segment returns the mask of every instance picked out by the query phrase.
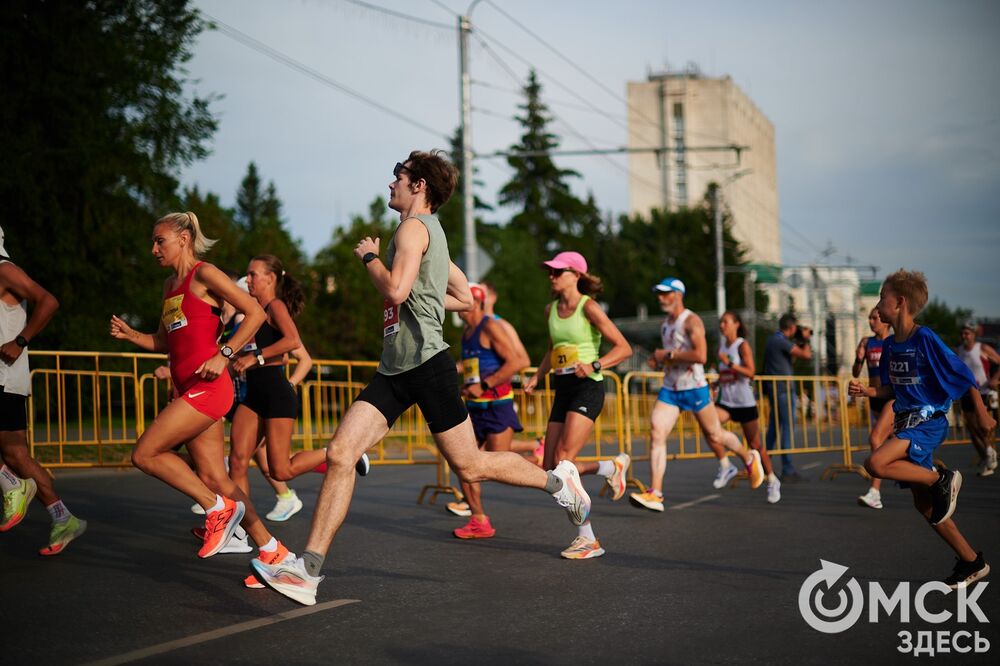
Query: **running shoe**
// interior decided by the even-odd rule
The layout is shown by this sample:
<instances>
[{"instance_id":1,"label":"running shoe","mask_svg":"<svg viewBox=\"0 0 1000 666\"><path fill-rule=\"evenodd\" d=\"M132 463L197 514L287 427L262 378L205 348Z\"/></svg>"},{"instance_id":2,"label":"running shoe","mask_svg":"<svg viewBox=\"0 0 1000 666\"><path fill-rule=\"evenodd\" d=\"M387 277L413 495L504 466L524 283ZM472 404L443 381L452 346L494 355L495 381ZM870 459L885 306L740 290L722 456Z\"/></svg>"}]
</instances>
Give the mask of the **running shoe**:
<instances>
[{"instance_id":1,"label":"running shoe","mask_svg":"<svg viewBox=\"0 0 1000 666\"><path fill-rule=\"evenodd\" d=\"M247 532L241 526L236 529L233 535L223 548L219 552L219 554L240 554L252 552L253 548L249 544ZM193 527L190 532L199 542L203 542L207 532L204 527Z\"/></svg>"},{"instance_id":2,"label":"running shoe","mask_svg":"<svg viewBox=\"0 0 1000 666\"><path fill-rule=\"evenodd\" d=\"M3 519L0 525L0 533L10 530L22 521L26 515L30 503L37 491L37 483L32 479L22 479L19 486L3 494Z\"/></svg>"},{"instance_id":3,"label":"running shoe","mask_svg":"<svg viewBox=\"0 0 1000 666\"><path fill-rule=\"evenodd\" d=\"M736 466L730 464L727 468L720 467L713 482L713 488L720 489L727 485L738 473Z\"/></svg>"},{"instance_id":4,"label":"running shoe","mask_svg":"<svg viewBox=\"0 0 1000 666\"><path fill-rule=\"evenodd\" d=\"M551 473L563 480L563 487L553 495L559 505L566 509L570 520L573 524L579 526L586 522L591 508L591 500L583 486L576 466L573 462L563 459Z\"/></svg>"},{"instance_id":5,"label":"running shoe","mask_svg":"<svg viewBox=\"0 0 1000 666\"><path fill-rule=\"evenodd\" d=\"M751 449L750 454L752 459L747 468L751 489L756 489L760 487L766 478L766 475L763 469L762 463L759 451Z\"/></svg>"},{"instance_id":6,"label":"running shoe","mask_svg":"<svg viewBox=\"0 0 1000 666\"><path fill-rule=\"evenodd\" d=\"M931 525L937 525L951 517L957 505L957 500L962 484L962 476L959 471L943 470L939 472L939 479L931 487L932 510L930 520Z\"/></svg>"},{"instance_id":7,"label":"running shoe","mask_svg":"<svg viewBox=\"0 0 1000 666\"><path fill-rule=\"evenodd\" d=\"M267 564L258 557L250 561L257 573L257 578L280 593L304 605L315 605L318 585L325 576L313 577L307 573L303 561L299 558L292 559L274 564Z\"/></svg>"},{"instance_id":8,"label":"running shoe","mask_svg":"<svg viewBox=\"0 0 1000 666\"><path fill-rule=\"evenodd\" d=\"M630 457L624 453L620 453L613 459L614 471L606 480L607 484L612 492L611 500L616 501L622 498L626 490L627 484L626 473L630 464Z\"/></svg>"},{"instance_id":9,"label":"running shoe","mask_svg":"<svg viewBox=\"0 0 1000 666\"><path fill-rule=\"evenodd\" d=\"M206 511L200 504L196 503L191 506L191 512L197 515L205 515Z\"/></svg>"},{"instance_id":10,"label":"running shoe","mask_svg":"<svg viewBox=\"0 0 1000 666\"><path fill-rule=\"evenodd\" d=\"M453 530L454 536L461 539L481 539L493 537L497 531L492 526L487 515L481 521L474 517L470 518L469 522L465 526Z\"/></svg>"},{"instance_id":11,"label":"running shoe","mask_svg":"<svg viewBox=\"0 0 1000 666\"><path fill-rule=\"evenodd\" d=\"M590 539L582 535L576 537L567 549L561 552L562 557L568 559L589 559L602 556L605 552L597 539Z\"/></svg>"},{"instance_id":12,"label":"running shoe","mask_svg":"<svg viewBox=\"0 0 1000 666\"><path fill-rule=\"evenodd\" d=\"M446 507L447 510L457 516L462 517L471 517L472 514L468 504L464 502L449 502Z\"/></svg>"},{"instance_id":13,"label":"running shoe","mask_svg":"<svg viewBox=\"0 0 1000 666\"><path fill-rule=\"evenodd\" d=\"M943 582L952 589L957 589L960 587L965 587L987 576L990 572L990 568L989 564L985 562L982 552L978 552L976 560L972 562L966 562L956 558L956 564L952 572Z\"/></svg>"},{"instance_id":14,"label":"running shoe","mask_svg":"<svg viewBox=\"0 0 1000 666\"><path fill-rule=\"evenodd\" d=\"M881 501L880 493L881 492L873 488L869 488L867 492L861 496L858 497L858 502L860 505L867 506L873 509L882 509L883 505Z\"/></svg>"},{"instance_id":15,"label":"running shoe","mask_svg":"<svg viewBox=\"0 0 1000 666\"><path fill-rule=\"evenodd\" d=\"M281 542L278 542L278 546L276 550L272 552L268 552L260 551L258 558L267 564L277 564L289 560L295 560L295 555L289 551ZM254 574L250 574L243 581L245 587L252 589L264 589L266 586L258 580Z\"/></svg>"},{"instance_id":16,"label":"running shoe","mask_svg":"<svg viewBox=\"0 0 1000 666\"><path fill-rule=\"evenodd\" d=\"M533 452L533 457L536 465L542 468L544 460L544 438L536 438L537 445Z\"/></svg>"},{"instance_id":17,"label":"running shoe","mask_svg":"<svg viewBox=\"0 0 1000 666\"><path fill-rule=\"evenodd\" d=\"M54 523L51 529L48 546L39 550L39 553L44 556L52 556L61 553L71 541L80 536L86 531L87 526L87 522L79 519L71 515L68 520L58 523Z\"/></svg>"},{"instance_id":18,"label":"running shoe","mask_svg":"<svg viewBox=\"0 0 1000 666\"><path fill-rule=\"evenodd\" d=\"M303 508L303 503L294 490L290 489L290 497L284 498L280 496L276 496L277 500L274 508L265 516L268 520L276 522L283 522L287 520Z\"/></svg>"},{"instance_id":19,"label":"running shoe","mask_svg":"<svg viewBox=\"0 0 1000 666\"><path fill-rule=\"evenodd\" d=\"M240 501L234 501L228 498L224 498L224 505L222 509L208 512L205 525L206 531L202 547L197 554L202 558L210 557L221 551L232 537L245 513L245 505Z\"/></svg>"},{"instance_id":20,"label":"running shoe","mask_svg":"<svg viewBox=\"0 0 1000 666\"><path fill-rule=\"evenodd\" d=\"M767 499L768 503L774 504L780 501L781 497L780 489L781 483L776 477L773 481L769 481L767 485Z\"/></svg>"},{"instance_id":21,"label":"running shoe","mask_svg":"<svg viewBox=\"0 0 1000 666\"><path fill-rule=\"evenodd\" d=\"M631 493L629 496L631 502L639 506L653 511L662 512L664 511L663 497L658 495L650 491L642 493Z\"/></svg>"},{"instance_id":22,"label":"running shoe","mask_svg":"<svg viewBox=\"0 0 1000 666\"><path fill-rule=\"evenodd\" d=\"M371 467L370 460L366 452L362 454L355 466L356 471L358 475L364 477L369 473Z\"/></svg>"}]
</instances>

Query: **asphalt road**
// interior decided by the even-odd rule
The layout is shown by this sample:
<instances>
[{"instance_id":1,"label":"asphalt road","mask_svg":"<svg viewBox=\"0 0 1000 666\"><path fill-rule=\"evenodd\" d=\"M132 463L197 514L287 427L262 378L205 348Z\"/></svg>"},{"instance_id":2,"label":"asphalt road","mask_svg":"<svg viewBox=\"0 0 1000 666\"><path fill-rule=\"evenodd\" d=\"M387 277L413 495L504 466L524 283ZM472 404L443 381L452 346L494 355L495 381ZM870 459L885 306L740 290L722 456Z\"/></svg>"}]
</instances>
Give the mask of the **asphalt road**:
<instances>
[{"instance_id":1,"label":"asphalt road","mask_svg":"<svg viewBox=\"0 0 1000 666\"><path fill-rule=\"evenodd\" d=\"M490 486L483 491L498 536L474 542L456 540L449 532L463 523L439 505L415 504L421 485L433 481L433 468L376 467L358 484L351 512L330 553L316 607L302 607L269 590L246 590L240 582L248 572L249 555L222 555L199 561L189 528L198 523L185 497L137 471L57 472L58 490L73 512L89 521L89 531L58 557L38 557L50 520L37 501L23 524L0 537L3 601L0 605L0 664L161 663L225 663L572 664L831 663L913 662L915 657L898 652L900 631L977 632L991 643L988 653L938 654L937 661L994 663L1000 648L1000 591L991 583L974 599L988 624L970 612L966 621L929 622L917 617L913 595L920 584L949 574L954 557L911 507L909 492L886 487L882 512L859 507L854 499L867 485L855 475L820 482L820 473L835 457L816 455L796 459L810 481L784 487L780 504L767 505L763 489L711 488L715 465L709 461L669 462L665 513L659 514L596 497L600 479L585 481L595 498L594 527L608 554L592 561L566 561L558 554L576 535L561 509L539 491ZM849 568L821 604L827 610L847 599L847 616L873 581L890 593L900 583L909 582L910 622L902 622L899 613L868 622L869 603L854 625L838 634L821 633L808 625L799 610L799 591L824 559ZM973 545L1000 567L1000 477L975 478L969 447L947 447L941 454L946 463L967 473L955 519ZM293 482L307 508L287 523L269 524L293 551L303 547L321 477L312 473ZM957 610L956 594L930 593L927 611ZM258 476L252 486L265 513L272 499Z\"/></svg>"}]
</instances>

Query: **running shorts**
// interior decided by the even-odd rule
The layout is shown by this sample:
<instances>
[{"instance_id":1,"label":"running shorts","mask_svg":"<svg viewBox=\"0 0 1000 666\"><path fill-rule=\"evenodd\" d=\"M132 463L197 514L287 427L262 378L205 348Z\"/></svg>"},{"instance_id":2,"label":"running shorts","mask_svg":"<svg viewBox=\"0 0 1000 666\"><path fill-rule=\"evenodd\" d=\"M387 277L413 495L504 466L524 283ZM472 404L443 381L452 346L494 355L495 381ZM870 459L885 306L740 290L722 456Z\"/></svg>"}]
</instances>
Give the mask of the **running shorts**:
<instances>
[{"instance_id":1,"label":"running shorts","mask_svg":"<svg viewBox=\"0 0 1000 666\"><path fill-rule=\"evenodd\" d=\"M505 400L488 403L475 403L476 407L469 407L469 412L477 442L481 444L486 441L488 435L502 433L511 428L515 432L522 432L523 428L515 411L512 400Z\"/></svg>"},{"instance_id":2,"label":"running shorts","mask_svg":"<svg viewBox=\"0 0 1000 666\"><path fill-rule=\"evenodd\" d=\"M447 350L443 350L418 367L395 375L376 374L372 381L363 389L356 399L371 404L384 416L389 427L412 405L417 404L431 432L435 434L447 431L463 422L469 414L459 392L459 380L455 365Z\"/></svg>"},{"instance_id":3,"label":"running shorts","mask_svg":"<svg viewBox=\"0 0 1000 666\"><path fill-rule=\"evenodd\" d=\"M895 437L910 442L907 452L910 461L925 468L933 470L933 453L944 440L948 431L948 420L942 415L924 422L912 428L905 429L895 433Z\"/></svg>"},{"instance_id":4,"label":"running shorts","mask_svg":"<svg viewBox=\"0 0 1000 666\"><path fill-rule=\"evenodd\" d=\"M215 420L223 418L231 407L234 399L234 392L233 383L227 371L214 380L208 381L198 379L179 396L186 402L201 413Z\"/></svg>"},{"instance_id":5,"label":"running shorts","mask_svg":"<svg viewBox=\"0 0 1000 666\"><path fill-rule=\"evenodd\" d=\"M555 393L550 412L549 422L565 423L567 412L575 412L595 421L603 410L605 399L605 389L604 380L595 381L587 377L581 378L571 375L555 375L553 381Z\"/></svg>"},{"instance_id":6,"label":"running shorts","mask_svg":"<svg viewBox=\"0 0 1000 666\"><path fill-rule=\"evenodd\" d=\"M246 395L241 404L252 410L260 417L264 419L283 418L296 419L298 415L298 398L295 391L286 378L283 366L266 366L246 371Z\"/></svg>"},{"instance_id":7,"label":"running shorts","mask_svg":"<svg viewBox=\"0 0 1000 666\"><path fill-rule=\"evenodd\" d=\"M711 403L711 395L708 386L698 388L676 391L665 388L661 388L657 400L677 407L682 411L698 412Z\"/></svg>"},{"instance_id":8,"label":"running shorts","mask_svg":"<svg viewBox=\"0 0 1000 666\"><path fill-rule=\"evenodd\" d=\"M4 392L3 387L0 385L0 431L9 431L11 432L27 430L27 397L22 395Z\"/></svg>"},{"instance_id":9,"label":"running shorts","mask_svg":"<svg viewBox=\"0 0 1000 666\"><path fill-rule=\"evenodd\" d=\"M754 421L759 419L759 414L757 405L746 407L734 407L719 403L718 406L726 411L730 416L731 420L737 423L742 424Z\"/></svg>"}]
</instances>

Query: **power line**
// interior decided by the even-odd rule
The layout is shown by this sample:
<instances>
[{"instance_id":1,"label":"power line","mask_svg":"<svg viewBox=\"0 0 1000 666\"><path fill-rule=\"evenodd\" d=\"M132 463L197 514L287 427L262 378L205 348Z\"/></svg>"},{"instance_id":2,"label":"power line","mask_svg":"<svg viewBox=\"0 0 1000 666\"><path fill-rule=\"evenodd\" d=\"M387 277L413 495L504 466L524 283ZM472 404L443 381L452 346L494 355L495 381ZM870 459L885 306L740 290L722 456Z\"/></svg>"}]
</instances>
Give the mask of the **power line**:
<instances>
[{"instance_id":1,"label":"power line","mask_svg":"<svg viewBox=\"0 0 1000 666\"><path fill-rule=\"evenodd\" d=\"M449 7L439 0L429 0L433 3L453 17L459 16Z\"/></svg>"},{"instance_id":2,"label":"power line","mask_svg":"<svg viewBox=\"0 0 1000 666\"><path fill-rule=\"evenodd\" d=\"M226 36L263 55L277 62L293 69L331 88L355 98L405 123L446 140L451 140L448 135L421 123L345 85L340 83L290 56L271 47L230 25L206 13L202 12L215 28Z\"/></svg>"},{"instance_id":3,"label":"power line","mask_svg":"<svg viewBox=\"0 0 1000 666\"><path fill-rule=\"evenodd\" d=\"M449 30L453 32L457 30L456 26L430 20L420 17L396 11L385 7L360 0L341 0L344 2L365 8L398 18L411 21L438 28Z\"/></svg>"}]
</instances>

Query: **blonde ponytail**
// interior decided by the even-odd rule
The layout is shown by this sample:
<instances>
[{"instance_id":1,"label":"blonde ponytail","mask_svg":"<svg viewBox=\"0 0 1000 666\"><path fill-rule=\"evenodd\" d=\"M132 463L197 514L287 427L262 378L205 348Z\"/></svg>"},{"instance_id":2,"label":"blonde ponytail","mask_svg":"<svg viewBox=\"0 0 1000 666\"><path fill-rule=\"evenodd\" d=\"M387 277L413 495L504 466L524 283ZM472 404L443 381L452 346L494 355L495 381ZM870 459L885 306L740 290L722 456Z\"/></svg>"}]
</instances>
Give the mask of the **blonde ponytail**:
<instances>
[{"instance_id":1,"label":"blonde ponytail","mask_svg":"<svg viewBox=\"0 0 1000 666\"><path fill-rule=\"evenodd\" d=\"M184 231L188 231L192 241L194 255L199 258L209 251L217 241L216 239L209 239L202 233L197 216L192 212L186 212L182 213L170 213L158 220L157 224L168 224L179 234Z\"/></svg>"}]
</instances>

